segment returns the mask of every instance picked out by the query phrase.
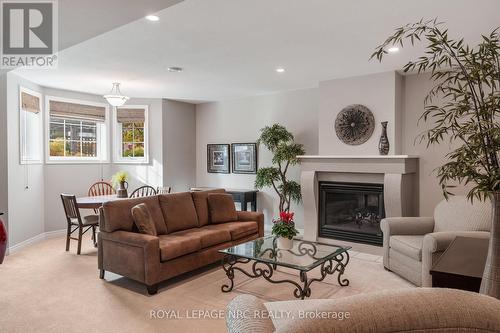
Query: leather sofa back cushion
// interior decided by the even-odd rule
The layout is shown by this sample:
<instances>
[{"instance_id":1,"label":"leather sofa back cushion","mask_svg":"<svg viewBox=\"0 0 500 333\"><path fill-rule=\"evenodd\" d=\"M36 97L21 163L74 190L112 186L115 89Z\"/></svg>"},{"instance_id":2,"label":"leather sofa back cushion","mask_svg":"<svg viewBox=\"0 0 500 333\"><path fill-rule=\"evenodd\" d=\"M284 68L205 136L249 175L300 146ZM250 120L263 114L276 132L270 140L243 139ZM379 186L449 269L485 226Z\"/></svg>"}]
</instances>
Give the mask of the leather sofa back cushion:
<instances>
[{"instance_id":1,"label":"leather sofa back cushion","mask_svg":"<svg viewBox=\"0 0 500 333\"><path fill-rule=\"evenodd\" d=\"M166 234L167 230L166 226L157 196L149 196L151 197L146 197L130 199L117 200L104 203L103 207L104 219L104 223L101 223L100 228L106 232L112 232L118 230L129 231L133 231L134 221L131 210L135 206L142 203L145 203L155 224L157 235Z\"/></svg>"},{"instance_id":2,"label":"leather sofa back cushion","mask_svg":"<svg viewBox=\"0 0 500 333\"><path fill-rule=\"evenodd\" d=\"M190 192L185 192L179 193L159 195L159 199L160 205L167 228L168 233L198 227L198 218L191 194Z\"/></svg>"},{"instance_id":3,"label":"leather sofa back cushion","mask_svg":"<svg viewBox=\"0 0 500 333\"><path fill-rule=\"evenodd\" d=\"M157 236L157 234L154 222L151 217L149 210L146 204L142 203L135 206L131 209L132 214L135 224L138 229L140 233L155 236Z\"/></svg>"},{"instance_id":4,"label":"leather sofa back cushion","mask_svg":"<svg viewBox=\"0 0 500 333\"><path fill-rule=\"evenodd\" d=\"M200 227L210 224L210 217L208 205L208 195L211 193L225 193L225 189L212 189L214 190L202 191L195 191L191 193L197 213L199 225Z\"/></svg>"},{"instance_id":5,"label":"leather sofa back cushion","mask_svg":"<svg viewBox=\"0 0 500 333\"><path fill-rule=\"evenodd\" d=\"M208 203L210 214L210 219L213 224L229 222L237 221L238 218L233 199L230 194L208 193Z\"/></svg>"}]
</instances>

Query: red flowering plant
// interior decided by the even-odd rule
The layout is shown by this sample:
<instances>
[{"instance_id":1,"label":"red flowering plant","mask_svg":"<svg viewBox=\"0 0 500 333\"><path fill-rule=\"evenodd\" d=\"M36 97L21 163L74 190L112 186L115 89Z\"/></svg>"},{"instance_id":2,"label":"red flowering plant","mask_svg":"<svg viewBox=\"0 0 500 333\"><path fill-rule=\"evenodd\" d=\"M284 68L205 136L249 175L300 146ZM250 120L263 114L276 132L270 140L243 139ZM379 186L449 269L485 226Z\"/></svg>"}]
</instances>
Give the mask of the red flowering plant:
<instances>
[{"instance_id":1,"label":"red flowering plant","mask_svg":"<svg viewBox=\"0 0 500 333\"><path fill-rule=\"evenodd\" d=\"M297 229L295 228L295 224L293 220L294 218L294 214L295 213L291 212L281 211L279 219L273 220L272 234L278 236L290 239L293 239L298 233Z\"/></svg>"}]
</instances>

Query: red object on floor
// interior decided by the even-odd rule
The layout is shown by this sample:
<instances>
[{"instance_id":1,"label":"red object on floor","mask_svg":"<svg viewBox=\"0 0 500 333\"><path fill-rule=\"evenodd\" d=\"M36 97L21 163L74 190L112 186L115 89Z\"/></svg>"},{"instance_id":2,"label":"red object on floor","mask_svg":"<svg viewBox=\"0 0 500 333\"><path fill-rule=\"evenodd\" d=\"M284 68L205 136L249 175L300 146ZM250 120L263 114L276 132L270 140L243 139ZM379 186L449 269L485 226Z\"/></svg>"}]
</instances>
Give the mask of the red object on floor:
<instances>
[{"instance_id":1,"label":"red object on floor","mask_svg":"<svg viewBox=\"0 0 500 333\"><path fill-rule=\"evenodd\" d=\"M0 217L0 264L2 264L4 259L5 254L7 245L7 234L3 220ZM0 215L3 215L3 213L0 213Z\"/></svg>"}]
</instances>

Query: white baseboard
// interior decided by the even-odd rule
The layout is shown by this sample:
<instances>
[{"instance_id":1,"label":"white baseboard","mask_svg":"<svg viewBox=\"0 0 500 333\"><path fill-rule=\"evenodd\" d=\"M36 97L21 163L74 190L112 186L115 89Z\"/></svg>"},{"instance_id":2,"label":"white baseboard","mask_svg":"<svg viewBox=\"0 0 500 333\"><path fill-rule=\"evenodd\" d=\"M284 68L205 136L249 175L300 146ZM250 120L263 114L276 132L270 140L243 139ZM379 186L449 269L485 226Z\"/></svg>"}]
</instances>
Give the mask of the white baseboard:
<instances>
[{"instance_id":1,"label":"white baseboard","mask_svg":"<svg viewBox=\"0 0 500 333\"><path fill-rule=\"evenodd\" d=\"M66 234L67 230L65 229L61 229L59 230L51 231L42 233L31 238L14 245L9 247L6 252L6 256L14 253L22 249L40 242L44 240L61 236Z\"/></svg>"}]
</instances>

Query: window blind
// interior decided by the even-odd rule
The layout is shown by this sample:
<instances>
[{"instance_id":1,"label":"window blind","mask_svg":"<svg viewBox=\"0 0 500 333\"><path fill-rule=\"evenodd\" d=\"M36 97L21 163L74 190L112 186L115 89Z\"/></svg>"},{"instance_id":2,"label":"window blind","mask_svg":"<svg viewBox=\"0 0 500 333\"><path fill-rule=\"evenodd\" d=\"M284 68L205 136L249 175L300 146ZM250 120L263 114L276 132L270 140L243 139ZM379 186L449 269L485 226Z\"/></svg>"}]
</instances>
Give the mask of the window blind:
<instances>
[{"instance_id":1,"label":"window blind","mask_svg":"<svg viewBox=\"0 0 500 333\"><path fill-rule=\"evenodd\" d=\"M101 122L105 122L105 115L106 111L105 107L94 106L92 105L79 104L52 100L49 103L49 111L51 117L60 117L77 119L81 120L83 119Z\"/></svg>"},{"instance_id":2,"label":"window blind","mask_svg":"<svg viewBox=\"0 0 500 333\"><path fill-rule=\"evenodd\" d=\"M144 109L122 108L117 108L117 120L119 123L136 122L136 123L145 122L145 111Z\"/></svg>"},{"instance_id":3,"label":"window blind","mask_svg":"<svg viewBox=\"0 0 500 333\"><path fill-rule=\"evenodd\" d=\"M23 91L22 93L21 91L21 110L28 112L31 112L37 114L40 112L40 98L36 96L30 94Z\"/></svg>"}]
</instances>

